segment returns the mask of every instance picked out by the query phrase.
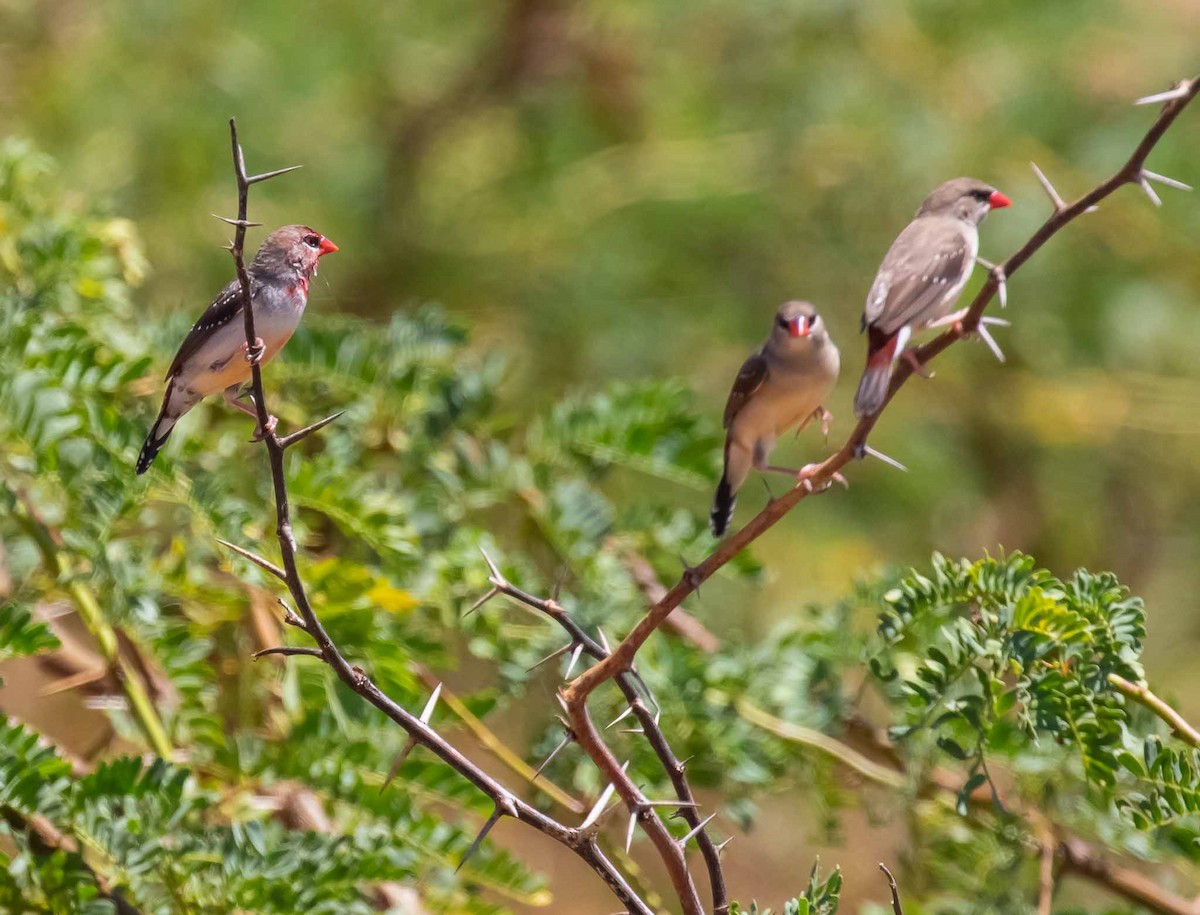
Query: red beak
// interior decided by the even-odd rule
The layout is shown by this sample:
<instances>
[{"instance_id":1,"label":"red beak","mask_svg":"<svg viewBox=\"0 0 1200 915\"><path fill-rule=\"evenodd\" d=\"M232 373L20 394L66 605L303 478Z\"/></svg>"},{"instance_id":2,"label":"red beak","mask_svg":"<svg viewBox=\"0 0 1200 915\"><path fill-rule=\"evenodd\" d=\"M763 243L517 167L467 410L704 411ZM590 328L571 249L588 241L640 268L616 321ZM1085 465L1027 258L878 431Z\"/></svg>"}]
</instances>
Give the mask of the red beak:
<instances>
[{"instance_id":1,"label":"red beak","mask_svg":"<svg viewBox=\"0 0 1200 915\"><path fill-rule=\"evenodd\" d=\"M1010 206L1012 202L1006 195L998 191L993 191L989 197L988 201L990 209L996 209Z\"/></svg>"},{"instance_id":2,"label":"red beak","mask_svg":"<svg viewBox=\"0 0 1200 915\"><path fill-rule=\"evenodd\" d=\"M788 325L789 335L794 338L799 338L808 336L811 330L811 326L803 315L801 315L789 321Z\"/></svg>"},{"instance_id":3,"label":"red beak","mask_svg":"<svg viewBox=\"0 0 1200 915\"><path fill-rule=\"evenodd\" d=\"M338 246L329 239L322 236L318 250L319 256L336 252L339 250Z\"/></svg>"}]
</instances>

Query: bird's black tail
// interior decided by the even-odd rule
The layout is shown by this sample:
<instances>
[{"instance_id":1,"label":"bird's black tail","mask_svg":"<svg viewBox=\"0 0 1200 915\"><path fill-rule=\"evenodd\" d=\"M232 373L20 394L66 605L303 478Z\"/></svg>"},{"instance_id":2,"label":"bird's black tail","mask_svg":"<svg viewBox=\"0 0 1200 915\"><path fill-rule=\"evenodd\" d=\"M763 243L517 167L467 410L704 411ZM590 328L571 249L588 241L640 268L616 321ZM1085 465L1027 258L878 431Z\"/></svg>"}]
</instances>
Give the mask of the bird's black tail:
<instances>
[{"instance_id":1,"label":"bird's black tail","mask_svg":"<svg viewBox=\"0 0 1200 915\"><path fill-rule=\"evenodd\" d=\"M164 411L160 413L148 434L139 453L135 470L138 475L144 474L168 439L175 424L175 419L166 417L164 404Z\"/></svg>"},{"instance_id":2,"label":"bird's black tail","mask_svg":"<svg viewBox=\"0 0 1200 915\"><path fill-rule=\"evenodd\" d=\"M723 475L716 492L710 515L710 522L712 531L715 537L721 537L725 532L731 519L736 501L735 494L727 475Z\"/></svg>"}]
</instances>

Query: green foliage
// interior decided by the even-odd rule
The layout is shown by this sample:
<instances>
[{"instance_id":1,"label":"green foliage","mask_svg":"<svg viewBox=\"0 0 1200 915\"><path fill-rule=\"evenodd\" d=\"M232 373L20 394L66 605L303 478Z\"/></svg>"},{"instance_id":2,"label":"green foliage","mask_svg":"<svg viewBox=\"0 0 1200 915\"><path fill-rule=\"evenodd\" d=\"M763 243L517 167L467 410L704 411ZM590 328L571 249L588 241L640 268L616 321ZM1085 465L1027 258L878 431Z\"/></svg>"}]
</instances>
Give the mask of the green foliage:
<instances>
[{"instance_id":1,"label":"green foliage","mask_svg":"<svg viewBox=\"0 0 1200 915\"><path fill-rule=\"evenodd\" d=\"M256 568L219 552L216 536L272 554L273 526L263 454L247 445L245 419L214 403L190 413L146 479L130 467L160 394L158 373L188 315L159 330L136 321L133 290L146 268L129 224L80 212L57 192L49 162L13 143L0 156L0 364L0 545L15 586L0 610L0 658L43 654L58 642L34 611L39 601L102 607L92 635L110 634L166 683L153 707L184 765L112 754L79 778L63 755L12 723L0 730L0 810L7 857L0 906L67 912L112 912L126 898L146 912L178 913L226 904L253 911L367 912L371 886L394 880L415 888L431 912L489 913L515 904L558 905L527 865L487 843L459 875L454 870L490 806L476 790L435 760L414 752L391 787L379 789L404 736L309 658L248 664L250 651L290 637L270 606L274 583ZM913 911L1025 911L1037 888L1033 830L1021 811L1033 809L1117 853L1163 863L1200 864L1196 758L1109 684L1110 674L1141 682L1146 610L1111 574L1082 571L1060 579L1019 553L973 561L933 557L931 569L874 577L844 601L803 609L783 601L788 621L756 635L727 622L761 566L740 556L690 609L722 631L714 654L663 635L649 641L638 669L660 704L665 729L693 784L721 802L722 822L751 826L762 798L790 789L804 792L807 826L838 839L840 809L857 804L909 828ZM525 422L504 406L504 360L472 350L466 330L434 306L419 306L382 324L313 314L266 375L273 409L290 428L341 408L347 415L288 456L290 494L314 605L335 639L393 697L415 710L427 699L424 668L473 684L488 670L487 689L460 689L468 708L491 724L522 707L534 736L515 752L537 762L562 736L546 702L563 669L529 668L563 643L557 628L497 599L466 619L462 614L487 588L482 546L516 584L546 594L563 572L562 604L588 631L625 632L646 606L628 562L644 558L665 582L712 547L703 516L719 450L718 424L679 381L627 382L567 397ZM849 789L826 745L769 732L742 714L749 704L802 733L852 740L867 717L891 731L895 777ZM669 789L642 737L612 733L610 743L648 794ZM784 904L784 915L833 915L842 885L839 871L822 880L815 869L805 892ZM602 789L594 768L572 749L547 768L548 779L588 800ZM299 785L329 822L320 832L298 828L279 807ZM117 735L142 750L136 708L109 711ZM949 768L962 789L948 800L929 789L928 774ZM601 690L591 711L607 722L623 709L615 691ZM29 827L37 816L71 841L51 849ZM450 731L457 723L443 705L433 723Z\"/></svg>"},{"instance_id":2,"label":"green foliage","mask_svg":"<svg viewBox=\"0 0 1200 915\"><path fill-rule=\"evenodd\" d=\"M1009 751L1016 737L1014 727L1031 739L1043 735L1077 746L1086 775L1103 785L1113 784L1126 716L1123 699L1108 685L1109 674L1140 681L1143 672L1138 660L1145 631L1145 607L1109 574L1094 575L1082 569L1065 583L1036 568L1032 558L1016 553L997 559L951 561L935 554L931 576L912 573L884 596L889 607L879 628L891 651L872 659L873 670L883 679L896 681L896 690L907 700L907 723L892 729L898 739L925 725L935 733L939 747L954 759L975 761L972 777L982 784L985 754Z\"/></svg>"},{"instance_id":3,"label":"green foliage","mask_svg":"<svg viewBox=\"0 0 1200 915\"><path fill-rule=\"evenodd\" d=\"M782 911L782 915L836 915L843 880L840 869L836 868L825 878L820 878L819 861L813 866L807 886L801 895L785 902ZM772 909L760 909L757 904L752 902L748 909L743 909L736 902L731 905L730 915L772 915Z\"/></svg>"}]
</instances>

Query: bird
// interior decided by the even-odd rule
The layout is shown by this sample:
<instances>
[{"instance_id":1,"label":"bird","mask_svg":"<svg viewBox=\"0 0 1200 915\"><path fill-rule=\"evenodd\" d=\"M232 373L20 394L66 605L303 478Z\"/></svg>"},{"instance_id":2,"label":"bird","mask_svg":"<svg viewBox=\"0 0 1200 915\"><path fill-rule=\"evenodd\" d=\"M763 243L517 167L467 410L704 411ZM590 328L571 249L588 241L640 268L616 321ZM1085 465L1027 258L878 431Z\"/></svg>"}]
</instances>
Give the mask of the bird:
<instances>
[{"instance_id":1,"label":"bird","mask_svg":"<svg viewBox=\"0 0 1200 915\"><path fill-rule=\"evenodd\" d=\"M238 279L226 285L204 312L183 341L166 374L167 387L160 410L137 457L136 474L144 474L166 442L178 420L205 397L220 392L232 407L256 417L254 406L244 403L240 387L251 379L251 361L264 363L276 356L298 327L307 303L310 278L317 275L319 258L339 250L337 245L316 230L303 225L286 225L267 236L247 268L256 330L260 336L253 350L247 346L243 313L244 297ZM265 430L257 429L256 436L261 437Z\"/></svg>"},{"instance_id":2,"label":"bird","mask_svg":"<svg viewBox=\"0 0 1200 915\"><path fill-rule=\"evenodd\" d=\"M991 210L1010 206L1011 200L995 188L977 179L963 177L944 182L926 198L913 219L896 238L883 260L869 292L862 318L862 329L868 333L868 353L866 367L855 396L854 409L857 416L865 417L877 414L886 399L893 367L914 332L960 320L965 312L950 314L975 265L979 246L978 226Z\"/></svg>"},{"instance_id":3,"label":"bird","mask_svg":"<svg viewBox=\"0 0 1200 915\"><path fill-rule=\"evenodd\" d=\"M766 463L778 437L794 426L804 427L813 418L819 419L826 436L832 416L822 403L835 387L840 367L840 355L815 307L808 301L788 301L777 309L770 337L740 368L726 403L723 422L726 433L723 474L716 492L710 516L711 528L715 537L723 536L732 515L736 494L751 469L789 474L803 482L817 465L807 465L799 470L774 466Z\"/></svg>"}]
</instances>

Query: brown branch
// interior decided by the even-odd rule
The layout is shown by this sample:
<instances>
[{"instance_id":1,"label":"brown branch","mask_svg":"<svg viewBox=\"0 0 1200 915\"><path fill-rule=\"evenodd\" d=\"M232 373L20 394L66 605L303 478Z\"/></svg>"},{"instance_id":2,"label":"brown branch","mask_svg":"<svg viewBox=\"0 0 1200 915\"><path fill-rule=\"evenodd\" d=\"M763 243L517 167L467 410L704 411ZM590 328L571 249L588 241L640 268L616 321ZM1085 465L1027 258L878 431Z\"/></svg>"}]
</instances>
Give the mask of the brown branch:
<instances>
[{"instance_id":1,"label":"brown branch","mask_svg":"<svg viewBox=\"0 0 1200 915\"><path fill-rule=\"evenodd\" d=\"M729 905L719 851L702 820L685 773L685 765L675 756L659 724L658 715L650 711L638 690L637 677L631 672L620 672L615 681L674 788L679 805L679 814L694 833L709 876L714 915L726 915ZM655 805L646 799L604 745L593 727L591 731L610 763L599 767L625 802L632 821L639 821L661 856L677 892L686 887L694 895L695 891L680 844L674 840L656 812ZM555 599L539 598L515 586L504 577L495 563L484 553L490 572L491 595L503 594L545 615L565 630L571 640L568 646L582 647L583 652L599 661L610 655L608 647L591 638ZM571 735L587 752L589 748L572 726Z\"/></svg>"},{"instance_id":2,"label":"brown branch","mask_svg":"<svg viewBox=\"0 0 1200 915\"><path fill-rule=\"evenodd\" d=\"M879 863L878 866L885 876L888 882L890 891L893 911L894 915L904 915L899 895L897 883L892 873L883 863Z\"/></svg>"},{"instance_id":3,"label":"brown branch","mask_svg":"<svg viewBox=\"0 0 1200 915\"><path fill-rule=\"evenodd\" d=\"M1200 903L1183 897L1164 889L1154 880L1138 872L1111 864L1104 857L1085 842L1075 839L1059 842L1057 852L1063 863L1064 873L1075 873L1102 885L1128 901L1166 915L1200 915Z\"/></svg>"},{"instance_id":4,"label":"brown branch","mask_svg":"<svg viewBox=\"0 0 1200 915\"><path fill-rule=\"evenodd\" d=\"M292 530L284 464L284 444L271 428L265 397L261 368L257 361L251 361L253 399L270 465L276 507L277 533L285 582L299 615L325 661L344 684L405 730L415 744L426 748L489 797L500 816L513 816L575 852L606 884L631 915L654 915L650 909L603 853L592 833L566 826L510 793L507 789L472 762L424 722L381 692L365 672L349 663L327 633L313 609L298 569L296 541ZM232 151L238 190L239 209L231 251L243 297L246 340L250 352L257 350L250 284L244 261L249 186L285 170L248 178L234 120L230 119Z\"/></svg>"},{"instance_id":5,"label":"brown branch","mask_svg":"<svg viewBox=\"0 0 1200 915\"><path fill-rule=\"evenodd\" d=\"M1043 844L1041 852L1041 856L1039 880L1039 891L1037 915L1052 915L1054 893L1055 889L1055 846L1051 844Z\"/></svg>"},{"instance_id":6,"label":"brown branch","mask_svg":"<svg viewBox=\"0 0 1200 915\"><path fill-rule=\"evenodd\" d=\"M564 695L574 727L584 731L587 698L599 685L630 668L640 647L677 607L720 568L761 536L810 494L823 492L842 468L865 453L867 438L883 411L860 421L843 446L819 466L808 479L808 486L799 485L770 503L747 525L719 545L698 567L686 570L677 583L651 609L607 658L599 661L566 686ZM1140 184L1144 179L1144 163L1154 147L1200 89L1200 77L1181 83L1125 164L1108 179L1070 205L1058 206L1023 246L992 270L960 323L913 351L917 365L925 366L948 347L980 328L983 311L1010 277L1059 230L1126 184ZM884 408L913 374L913 366L903 359L896 366Z\"/></svg>"},{"instance_id":7,"label":"brown branch","mask_svg":"<svg viewBox=\"0 0 1200 915\"><path fill-rule=\"evenodd\" d=\"M1108 682L1121 693L1143 705L1171 727L1174 734L1180 739L1194 747L1200 749L1200 732L1192 725L1175 709L1145 686L1133 683L1115 674L1108 674Z\"/></svg>"}]
</instances>

